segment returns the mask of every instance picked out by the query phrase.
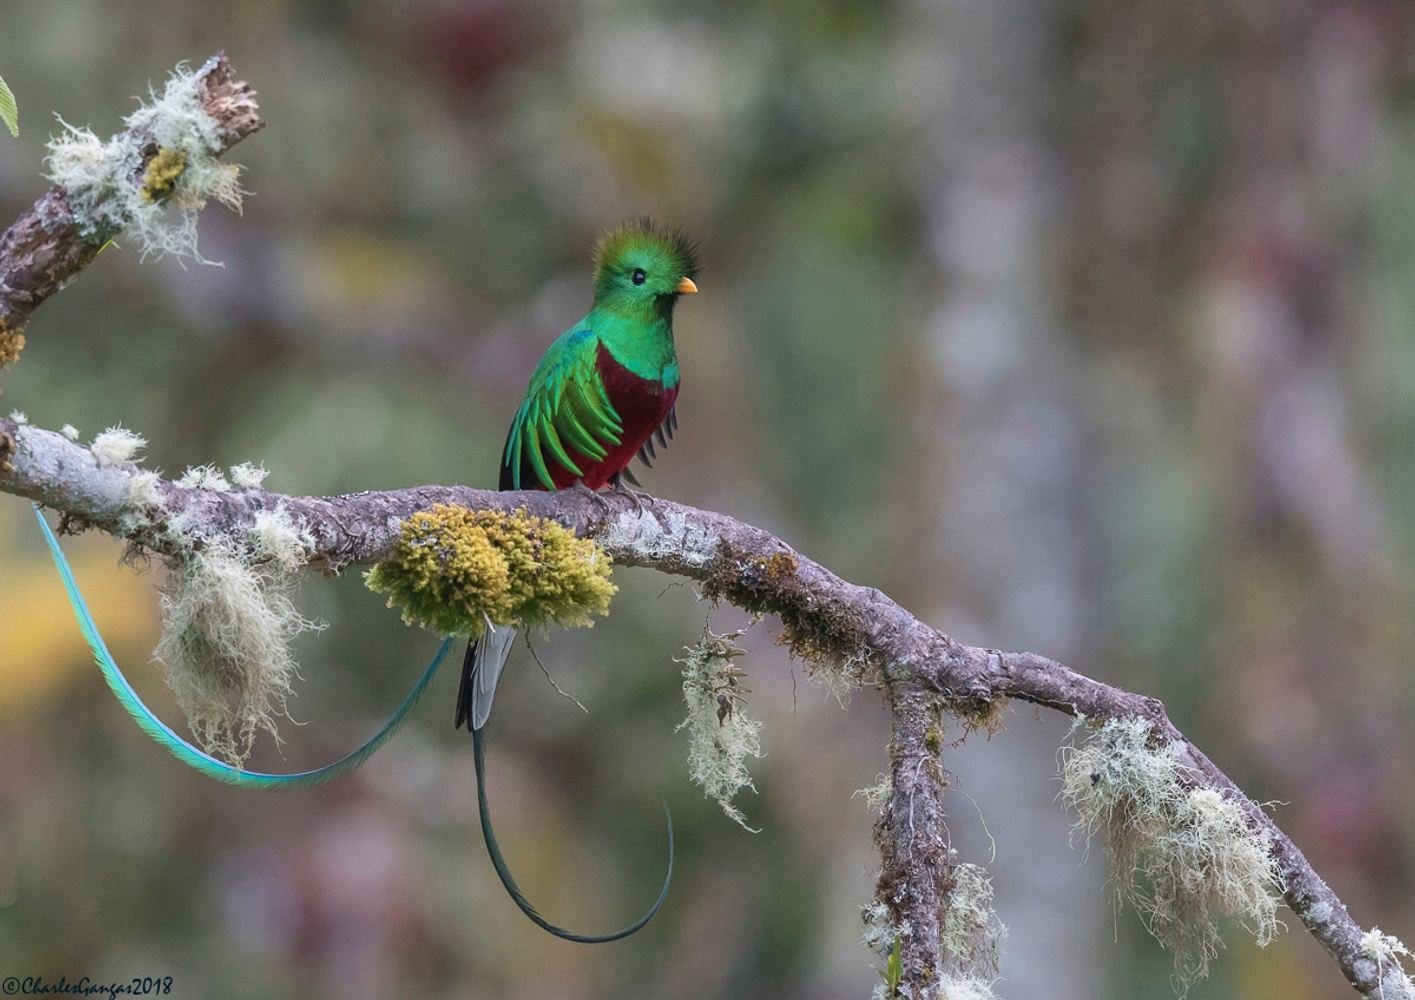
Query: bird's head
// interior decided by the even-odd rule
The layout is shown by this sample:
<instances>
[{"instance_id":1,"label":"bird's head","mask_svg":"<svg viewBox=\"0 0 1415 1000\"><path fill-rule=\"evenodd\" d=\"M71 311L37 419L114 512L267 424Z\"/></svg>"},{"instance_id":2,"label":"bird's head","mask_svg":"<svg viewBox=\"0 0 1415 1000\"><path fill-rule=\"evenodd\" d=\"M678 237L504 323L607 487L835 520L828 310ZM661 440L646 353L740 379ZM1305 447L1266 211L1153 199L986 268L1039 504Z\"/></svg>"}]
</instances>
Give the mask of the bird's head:
<instances>
[{"instance_id":1,"label":"bird's head","mask_svg":"<svg viewBox=\"0 0 1415 1000\"><path fill-rule=\"evenodd\" d=\"M696 293L697 247L682 229L660 230L647 218L628 221L604 233L597 242L594 258L595 306L622 312L656 312L669 315L679 295Z\"/></svg>"}]
</instances>

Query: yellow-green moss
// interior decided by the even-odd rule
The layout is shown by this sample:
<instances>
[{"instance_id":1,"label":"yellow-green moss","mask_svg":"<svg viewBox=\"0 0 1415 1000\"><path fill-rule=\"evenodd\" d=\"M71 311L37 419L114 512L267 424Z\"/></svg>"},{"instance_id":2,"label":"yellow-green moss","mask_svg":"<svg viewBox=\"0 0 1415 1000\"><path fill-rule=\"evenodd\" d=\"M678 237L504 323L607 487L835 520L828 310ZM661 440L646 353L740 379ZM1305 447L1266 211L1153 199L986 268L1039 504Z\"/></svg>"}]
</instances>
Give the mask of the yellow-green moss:
<instances>
[{"instance_id":1,"label":"yellow-green moss","mask_svg":"<svg viewBox=\"0 0 1415 1000\"><path fill-rule=\"evenodd\" d=\"M962 702L951 704L947 707L962 721L964 728L964 737L980 730L986 732L988 739L1005 728L1005 720L1009 702L1007 697L999 695L986 702Z\"/></svg>"},{"instance_id":2,"label":"yellow-green moss","mask_svg":"<svg viewBox=\"0 0 1415 1000\"><path fill-rule=\"evenodd\" d=\"M183 149L162 147L148 163L143 177L142 196L146 201L155 202L164 200L172 194L178 179L186 169L187 155Z\"/></svg>"},{"instance_id":3,"label":"yellow-green moss","mask_svg":"<svg viewBox=\"0 0 1415 1000\"><path fill-rule=\"evenodd\" d=\"M0 370L18 361L25 344L25 338L20 328L10 327L0 320Z\"/></svg>"},{"instance_id":4,"label":"yellow-green moss","mask_svg":"<svg viewBox=\"0 0 1415 1000\"><path fill-rule=\"evenodd\" d=\"M616 587L610 580L611 559L592 541L581 539L555 522L517 512L475 511L452 505L440 505L406 519L394 555L364 575L369 588L388 597L389 607L400 607L404 622L445 634L480 636L487 618L497 624L533 626L553 624L564 627L591 625L591 614L606 614Z\"/></svg>"}]
</instances>

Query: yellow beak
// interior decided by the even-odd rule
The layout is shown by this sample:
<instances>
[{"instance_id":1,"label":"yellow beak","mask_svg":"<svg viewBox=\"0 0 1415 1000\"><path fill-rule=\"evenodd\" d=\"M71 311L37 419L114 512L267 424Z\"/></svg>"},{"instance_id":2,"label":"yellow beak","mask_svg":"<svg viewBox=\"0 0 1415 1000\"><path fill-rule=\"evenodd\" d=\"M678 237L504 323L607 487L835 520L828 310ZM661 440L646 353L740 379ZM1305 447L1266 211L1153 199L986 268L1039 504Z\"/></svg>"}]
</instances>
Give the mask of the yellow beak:
<instances>
[{"instance_id":1,"label":"yellow beak","mask_svg":"<svg viewBox=\"0 0 1415 1000\"><path fill-rule=\"evenodd\" d=\"M697 293L698 289L697 285L689 278L685 276L681 278L675 290L676 292L684 294L692 294Z\"/></svg>"}]
</instances>

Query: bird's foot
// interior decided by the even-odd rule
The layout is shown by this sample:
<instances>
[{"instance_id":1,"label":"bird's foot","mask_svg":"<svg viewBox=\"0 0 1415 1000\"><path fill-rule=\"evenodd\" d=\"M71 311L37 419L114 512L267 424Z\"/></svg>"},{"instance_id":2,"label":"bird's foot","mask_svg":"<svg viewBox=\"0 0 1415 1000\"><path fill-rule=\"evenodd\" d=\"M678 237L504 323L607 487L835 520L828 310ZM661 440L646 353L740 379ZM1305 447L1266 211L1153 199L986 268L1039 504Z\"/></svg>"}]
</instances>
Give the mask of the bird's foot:
<instances>
[{"instance_id":1,"label":"bird's foot","mask_svg":"<svg viewBox=\"0 0 1415 1000\"><path fill-rule=\"evenodd\" d=\"M603 495L587 486L580 480L576 480L572 486L576 491L587 495L599 506L602 516L606 518L613 512L610 503Z\"/></svg>"},{"instance_id":2,"label":"bird's foot","mask_svg":"<svg viewBox=\"0 0 1415 1000\"><path fill-rule=\"evenodd\" d=\"M656 501L654 497L646 492L630 488L622 477L615 477L612 481L611 492L627 496L634 504L639 514L642 515L647 507L653 506Z\"/></svg>"}]
</instances>

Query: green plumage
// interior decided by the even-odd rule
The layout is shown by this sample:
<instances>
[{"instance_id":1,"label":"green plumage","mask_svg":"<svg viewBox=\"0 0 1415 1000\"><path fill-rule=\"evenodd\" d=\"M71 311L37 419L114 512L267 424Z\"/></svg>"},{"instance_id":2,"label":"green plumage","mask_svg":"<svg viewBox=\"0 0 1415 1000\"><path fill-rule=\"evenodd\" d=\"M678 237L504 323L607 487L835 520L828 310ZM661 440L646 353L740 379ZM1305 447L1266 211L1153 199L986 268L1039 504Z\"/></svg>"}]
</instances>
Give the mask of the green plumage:
<instances>
[{"instance_id":1,"label":"green plumage","mask_svg":"<svg viewBox=\"0 0 1415 1000\"><path fill-rule=\"evenodd\" d=\"M533 373L524 399L513 420L503 461L512 471L512 488L519 489L532 484L519 481L523 460L527 456L539 482L545 489L556 489L546 458L546 454L578 478L587 471L572 460L565 447L565 442L582 455L598 460L605 458L609 449L620 444L624 425L610 400L595 364L599 338L589 326L589 316L579 325L564 334L551 345Z\"/></svg>"},{"instance_id":2,"label":"green plumage","mask_svg":"<svg viewBox=\"0 0 1415 1000\"><path fill-rule=\"evenodd\" d=\"M626 438L643 429L627 425L605 381L604 351L614 362L661 393L678 389L679 371L672 333L672 308L679 295L696 289L691 280L697 273L696 248L681 231L659 232L646 220L635 220L608 232L599 242L595 250L594 299L591 310L547 349L531 377L526 394L513 419L503 456L503 490L537 487L553 490L574 479L590 481L617 473L631 458L639 443L617 455Z\"/></svg>"}]
</instances>

